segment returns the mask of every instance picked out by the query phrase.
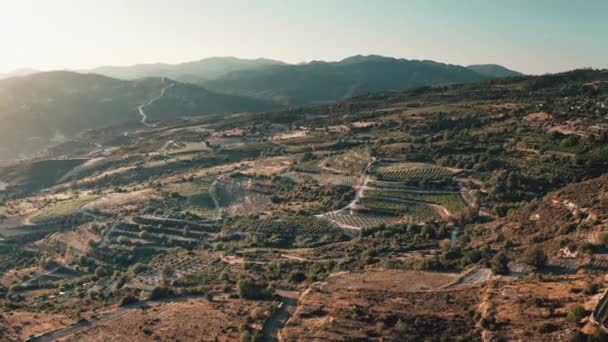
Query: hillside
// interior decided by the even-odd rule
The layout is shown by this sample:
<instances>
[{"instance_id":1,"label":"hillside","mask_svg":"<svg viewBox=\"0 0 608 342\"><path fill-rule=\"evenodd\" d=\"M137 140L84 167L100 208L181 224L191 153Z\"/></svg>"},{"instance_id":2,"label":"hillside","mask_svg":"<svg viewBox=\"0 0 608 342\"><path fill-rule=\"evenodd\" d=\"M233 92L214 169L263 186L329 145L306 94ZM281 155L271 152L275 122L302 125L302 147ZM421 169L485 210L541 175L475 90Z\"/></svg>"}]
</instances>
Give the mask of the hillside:
<instances>
[{"instance_id":1,"label":"hillside","mask_svg":"<svg viewBox=\"0 0 608 342\"><path fill-rule=\"evenodd\" d=\"M263 338L267 340L341 340L343 336L369 341L400 340L526 340L542 341L585 340L583 334L603 334L591 320L608 325L608 279L608 99L608 71L584 69L554 75L514 77L365 94L322 105L226 115L209 115L153 121L171 107L185 115L204 101L198 87L162 79L119 81L95 75L95 84L75 82L83 75L35 80L38 87L48 82L79 93L90 103L94 90L128 101L138 98L136 90L153 93L145 97L150 121L87 130L78 137L47 150L47 156L0 166L0 339L24 339L34 334L39 340L86 340L129 336L132 340L193 339L192 331L201 331L218 340ZM345 66L376 62L358 57L342 62Z\"/></svg>"},{"instance_id":2,"label":"hillside","mask_svg":"<svg viewBox=\"0 0 608 342\"><path fill-rule=\"evenodd\" d=\"M286 105L301 105L333 101L369 92L404 89L435 84L467 83L481 81L486 77L464 67L433 62L399 59L377 56L355 56L338 62L316 62L294 65L277 65L258 70L235 71L215 80L204 80L199 83L215 91L259 98L273 101Z\"/></svg>"},{"instance_id":3,"label":"hillside","mask_svg":"<svg viewBox=\"0 0 608 342\"><path fill-rule=\"evenodd\" d=\"M339 100L344 98L369 92L404 89L435 84L468 83L490 78L522 75L498 65L482 65L465 67L434 62L400 59L375 55L366 56L356 55L337 62L314 61L300 64L290 64L268 59L260 59L250 60L231 57L219 57L172 65L168 64L148 64L120 67L101 67L87 71L121 79L133 79L145 77L166 77L184 82L199 84L213 91L257 98L283 105L306 105Z\"/></svg>"},{"instance_id":4,"label":"hillside","mask_svg":"<svg viewBox=\"0 0 608 342\"><path fill-rule=\"evenodd\" d=\"M7 159L35 152L53 143L60 143L86 129L99 128L119 124L140 122L142 117L138 111L138 106L146 104L145 111L152 119L165 119L181 116L261 110L271 108L267 103L235 96L216 94L195 85L177 83L167 79L151 78L134 81L124 81L93 74L81 74L69 72L47 72L22 77L0 80L0 118L2 122L0 129L0 159ZM168 89L159 97L164 88Z\"/></svg>"}]
</instances>

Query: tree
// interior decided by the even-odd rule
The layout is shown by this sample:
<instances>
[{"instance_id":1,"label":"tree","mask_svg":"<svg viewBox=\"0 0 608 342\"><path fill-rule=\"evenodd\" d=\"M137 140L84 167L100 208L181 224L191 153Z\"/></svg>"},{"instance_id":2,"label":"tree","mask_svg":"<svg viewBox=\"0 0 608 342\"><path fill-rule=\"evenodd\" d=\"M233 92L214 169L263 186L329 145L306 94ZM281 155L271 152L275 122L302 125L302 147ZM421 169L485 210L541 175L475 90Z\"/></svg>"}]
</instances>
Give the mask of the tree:
<instances>
[{"instance_id":1,"label":"tree","mask_svg":"<svg viewBox=\"0 0 608 342\"><path fill-rule=\"evenodd\" d=\"M546 265L547 261L547 256L543 250L539 248L535 248L535 249L528 253L527 257L526 258L526 263L532 266L537 267L542 267Z\"/></svg>"},{"instance_id":2,"label":"tree","mask_svg":"<svg viewBox=\"0 0 608 342\"><path fill-rule=\"evenodd\" d=\"M237 283L237 292L240 297L246 299L260 299L267 298L270 294L265 285L257 282L251 279L240 279Z\"/></svg>"},{"instance_id":3,"label":"tree","mask_svg":"<svg viewBox=\"0 0 608 342\"><path fill-rule=\"evenodd\" d=\"M491 261L491 268L493 273L495 274L504 275L508 275L510 272L508 265L509 259L504 253L500 252L495 255L494 256Z\"/></svg>"}]
</instances>

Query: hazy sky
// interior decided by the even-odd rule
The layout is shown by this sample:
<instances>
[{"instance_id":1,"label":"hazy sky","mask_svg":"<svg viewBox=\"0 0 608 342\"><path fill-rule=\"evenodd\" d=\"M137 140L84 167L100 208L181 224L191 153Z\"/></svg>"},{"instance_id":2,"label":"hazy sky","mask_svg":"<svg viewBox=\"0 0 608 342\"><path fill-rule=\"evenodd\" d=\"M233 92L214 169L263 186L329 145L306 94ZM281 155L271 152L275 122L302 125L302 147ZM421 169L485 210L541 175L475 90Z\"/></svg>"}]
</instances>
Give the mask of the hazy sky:
<instances>
[{"instance_id":1,"label":"hazy sky","mask_svg":"<svg viewBox=\"0 0 608 342\"><path fill-rule=\"evenodd\" d=\"M586 66L608 68L608 0L325 0L88 0L0 0L0 72L22 67L45 69L68 68L86 68L103 65L126 65L138 63L165 62L174 63L214 56L234 56L247 58L266 57L292 62L316 60L337 60L355 54L377 54L414 59L428 59L457 64L496 63L527 73L552 72Z\"/></svg>"}]
</instances>

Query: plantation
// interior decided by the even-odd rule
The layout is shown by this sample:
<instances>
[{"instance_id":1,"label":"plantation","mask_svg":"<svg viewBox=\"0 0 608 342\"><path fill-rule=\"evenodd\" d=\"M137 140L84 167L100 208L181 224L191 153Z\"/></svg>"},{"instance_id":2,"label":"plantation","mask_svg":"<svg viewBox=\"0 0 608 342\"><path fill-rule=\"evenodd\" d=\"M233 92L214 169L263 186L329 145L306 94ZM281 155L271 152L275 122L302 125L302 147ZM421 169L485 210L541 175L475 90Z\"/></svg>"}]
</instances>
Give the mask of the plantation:
<instances>
[{"instance_id":1,"label":"plantation","mask_svg":"<svg viewBox=\"0 0 608 342\"><path fill-rule=\"evenodd\" d=\"M376 227L382 225L388 225L393 224L399 220L396 216L384 215L378 215L363 213L346 214L338 213L331 213L324 216L329 220L336 223L341 226L351 227L358 228L371 228Z\"/></svg>"},{"instance_id":2,"label":"plantation","mask_svg":"<svg viewBox=\"0 0 608 342\"><path fill-rule=\"evenodd\" d=\"M225 283L227 275L230 273L230 265L220 261L216 261L209 264L204 267L194 268L192 271L189 267L186 273L184 273L175 279L174 286L183 287L189 287L205 285L220 284Z\"/></svg>"},{"instance_id":3,"label":"plantation","mask_svg":"<svg viewBox=\"0 0 608 342\"><path fill-rule=\"evenodd\" d=\"M38 214L31 218L32 222L36 223L59 220L76 214L80 211L81 207L86 204L99 198L101 196L95 195L85 195L77 198L62 201L43 207Z\"/></svg>"},{"instance_id":4,"label":"plantation","mask_svg":"<svg viewBox=\"0 0 608 342\"><path fill-rule=\"evenodd\" d=\"M447 168L441 167L423 167L421 168L412 168L396 170L380 170L377 175L379 179L387 181L397 181L420 180L431 180L447 178L451 177L455 174Z\"/></svg>"},{"instance_id":5,"label":"plantation","mask_svg":"<svg viewBox=\"0 0 608 342\"><path fill-rule=\"evenodd\" d=\"M375 211L387 213L391 213L402 216L404 221L411 222L424 222L439 219L432 207L427 204L413 202L411 203L397 202L389 200L377 198L363 197L359 203L362 206L357 208L365 211Z\"/></svg>"},{"instance_id":6,"label":"plantation","mask_svg":"<svg viewBox=\"0 0 608 342\"><path fill-rule=\"evenodd\" d=\"M180 252L172 252L168 254L156 257L146 265L145 270L137 275L135 279L143 284L150 286L160 286L162 279L162 271L166 269L170 270L171 277L176 279L180 286L191 286L192 282L188 275L197 274L200 272L206 272L212 260L209 256L202 254L191 254Z\"/></svg>"},{"instance_id":7,"label":"plantation","mask_svg":"<svg viewBox=\"0 0 608 342\"><path fill-rule=\"evenodd\" d=\"M261 219L253 219L244 217L228 220L224 224L223 231L229 233L246 233L252 236L254 245L273 247L312 247L335 242L343 241L347 239L341 229L334 227L329 221L308 216L295 215Z\"/></svg>"},{"instance_id":8,"label":"plantation","mask_svg":"<svg viewBox=\"0 0 608 342\"><path fill-rule=\"evenodd\" d=\"M323 185L332 184L330 185L345 186L353 186L357 184L357 178L353 176L340 175L323 173L317 174L300 174L301 176L306 177L311 177L319 183Z\"/></svg>"},{"instance_id":9,"label":"plantation","mask_svg":"<svg viewBox=\"0 0 608 342\"><path fill-rule=\"evenodd\" d=\"M412 192L390 191L367 191L365 195L372 198L385 198L416 201L439 205L444 207L451 213L456 213L461 211L467 207L466 201L465 203L458 193L426 193Z\"/></svg>"}]
</instances>

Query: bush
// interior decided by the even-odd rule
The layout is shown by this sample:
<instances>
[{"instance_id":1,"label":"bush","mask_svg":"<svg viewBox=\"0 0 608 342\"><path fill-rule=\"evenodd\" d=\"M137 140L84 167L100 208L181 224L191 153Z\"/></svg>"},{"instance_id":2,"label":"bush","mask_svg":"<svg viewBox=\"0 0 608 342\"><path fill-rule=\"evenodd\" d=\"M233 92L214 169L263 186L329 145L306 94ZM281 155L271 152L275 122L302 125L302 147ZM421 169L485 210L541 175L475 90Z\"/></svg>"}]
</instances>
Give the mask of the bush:
<instances>
[{"instance_id":1,"label":"bush","mask_svg":"<svg viewBox=\"0 0 608 342\"><path fill-rule=\"evenodd\" d=\"M254 307L250 313L250 317L255 321L261 322L262 321L267 318L266 311L261 307Z\"/></svg>"},{"instance_id":2,"label":"bush","mask_svg":"<svg viewBox=\"0 0 608 342\"><path fill-rule=\"evenodd\" d=\"M271 293L267 288L265 284L259 283L251 279L242 279L237 282L237 292L240 297L246 299L265 299L270 297Z\"/></svg>"},{"instance_id":3,"label":"bush","mask_svg":"<svg viewBox=\"0 0 608 342\"><path fill-rule=\"evenodd\" d=\"M509 259L504 253L500 252L495 255L494 256L491 261L491 269L494 274L503 275L508 275L510 272L508 265Z\"/></svg>"},{"instance_id":4,"label":"bush","mask_svg":"<svg viewBox=\"0 0 608 342\"><path fill-rule=\"evenodd\" d=\"M601 287L597 284L595 283L591 283L587 285L584 290L584 294L589 295L593 295L597 294L600 288Z\"/></svg>"},{"instance_id":5,"label":"bush","mask_svg":"<svg viewBox=\"0 0 608 342\"><path fill-rule=\"evenodd\" d=\"M295 283L299 283L307 279L306 275L303 272L299 271L294 271L290 273L288 280L291 282Z\"/></svg>"},{"instance_id":6,"label":"bush","mask_svg":"<svg viewBox=\"0 0 608 342\"><path fill-rule=\"evenodd\" d=\"M568 320L572 321L573 322L578 322L586 315L586 311L585 310L581 305L577 304L573 305L568 308L567 316Z\"/></svg>"},{"instance_id":7,"label":"bush","mask_svg":"<svg viewBox=\"0 0 608 342\"><path fill-rule=\"evenodd\" d=\"M155 287L151 292L148 298L148 299L153 300L169 297L169 296L173 295L173 293L169 288L165 287Z\"/></svg>"},{"instance_id":8,"label":"bush","mask_svg":"<svg viewBox=\"0 0 608 342\"><path fill-rule=\"evenodd\" d=\"M126 306L135 303L139 301L139 298L132 294L128 294L122 298L119 305L122 306Z\"/></svg>"},{"instance_id":9,"label":"bush","mask_svg":"<svg viewBox=\"0 0 608 342\"><path fill-rule=\"evenodd\" d=\"M538 248L533 249L530 253L529 252L526 258L526 263L532 266L537 267L542 267L546 265L547 261L547 256L544 251Z\"/></svg>"},{"instance_id":10,"label":"bush","mask_svg":"<svg viewBox=\"0 0 608 342\"><path fill-rule=\"evenodd\" d=\"M395 331L398 335L404 337L408 330L408 328L407 324L400 319L399 319L397 323L395 325Z\"/></svg>"}]
</instances>

